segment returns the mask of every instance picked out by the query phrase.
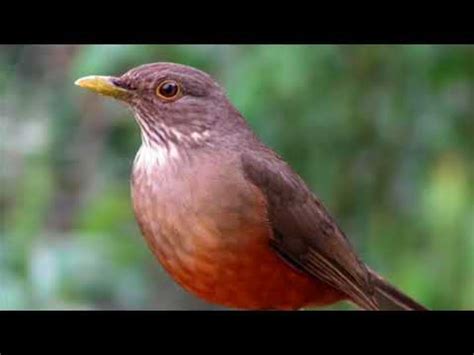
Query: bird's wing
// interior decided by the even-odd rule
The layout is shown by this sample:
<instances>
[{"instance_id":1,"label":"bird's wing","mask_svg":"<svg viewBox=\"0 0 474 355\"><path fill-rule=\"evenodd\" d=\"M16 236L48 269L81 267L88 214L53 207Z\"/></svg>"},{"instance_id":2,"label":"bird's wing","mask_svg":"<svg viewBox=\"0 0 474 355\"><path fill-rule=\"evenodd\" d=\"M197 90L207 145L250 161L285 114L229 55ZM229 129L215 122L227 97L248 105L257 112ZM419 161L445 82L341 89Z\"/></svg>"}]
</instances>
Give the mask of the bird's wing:
<instances>
[{"instance_id":1,"label":"bird's wing","mask_svg":"<svg viewBox=\"0 0 474 355\"><path fill-rule=\"evenodd\" d=\"M373 290L370 274L365 266L358 258L346 237L333 220L317 198L310 190L299 176L279 157L272 151L265 147L256 154L252 152L244 152L241 156L242 166L246 179L259 188L265 196L267 200L268 217L273 231L273 236L269 243L279 255L299 269L325 282L346 294L349 298L360 306L367 309L377 309L378 305L373 295Z\"/></svg>"}]
</instances>

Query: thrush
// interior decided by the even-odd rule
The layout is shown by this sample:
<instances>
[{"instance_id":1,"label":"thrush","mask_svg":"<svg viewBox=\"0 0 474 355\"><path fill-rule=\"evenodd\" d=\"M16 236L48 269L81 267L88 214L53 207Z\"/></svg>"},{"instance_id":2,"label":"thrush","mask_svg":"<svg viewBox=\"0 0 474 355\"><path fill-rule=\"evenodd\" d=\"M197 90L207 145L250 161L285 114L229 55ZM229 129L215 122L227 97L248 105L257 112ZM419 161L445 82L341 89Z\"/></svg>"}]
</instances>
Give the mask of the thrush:
<instances>
[{"instance_id":1,"label":"thrush","mask_svg":"<svg viewBox=\"0 0 474 355\"><path fill-rule=\"evenodd\" d=\"M425 308L390 284L360 260L346 236L316 196L297 173L276 153L260 141L250 128L245 119L227 98L224 89L206 73L191 67L172 63L155 63L136 67L119 77L89 76L75 81L79 86L122 101L130 107L140 128L142 144L134 160L131 181L133 208L140 229L151 251L176 282L189 291L208 302L239 309L296 309L328 305L347 299L363 309L420 310Z\"/></svg>"}]
</instances>

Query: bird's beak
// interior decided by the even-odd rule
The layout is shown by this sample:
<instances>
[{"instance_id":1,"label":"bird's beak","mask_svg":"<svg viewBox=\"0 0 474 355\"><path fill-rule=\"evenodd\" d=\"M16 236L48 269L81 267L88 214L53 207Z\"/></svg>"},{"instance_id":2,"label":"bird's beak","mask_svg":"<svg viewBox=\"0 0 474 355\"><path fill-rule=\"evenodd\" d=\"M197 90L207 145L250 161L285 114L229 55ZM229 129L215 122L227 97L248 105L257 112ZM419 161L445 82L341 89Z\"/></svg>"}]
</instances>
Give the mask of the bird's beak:
<instances>
[{"instance_id":1,"label":"bird's beak","mask_svg":"<svg viewBox=\"0 0 474 355\"><path fill-rule=\"evenodd\" d=\"M112 97L121 100L125 100L131 96L131 92L128 90L116 85L116 82L118 82L118 78L107 76L94 76L87 76L79 79L75 81L75 85L77 85L83 88L93 91L102 95Z\"/></svg>"}]
</instances>

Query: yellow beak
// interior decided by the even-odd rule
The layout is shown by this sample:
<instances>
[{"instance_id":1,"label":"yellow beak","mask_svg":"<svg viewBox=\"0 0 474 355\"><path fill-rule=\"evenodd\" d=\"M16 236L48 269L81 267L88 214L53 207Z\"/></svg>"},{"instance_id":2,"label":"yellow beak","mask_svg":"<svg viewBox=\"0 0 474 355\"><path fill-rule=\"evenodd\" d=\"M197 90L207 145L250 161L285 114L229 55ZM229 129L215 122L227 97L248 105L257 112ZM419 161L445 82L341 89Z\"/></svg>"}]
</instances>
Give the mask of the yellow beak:
<instances>
[{"instance_id":1,"label":"yellow beak","mask_svg":"<svg viewBox=\"0 0 474 355\"><path fill-rule=\"evenodd\" d=\"M75 81L75 85L77 85L83 88L93 91L102 95L112 97L116 99L123 100L131 96L131 92L114 84L112 80L117 78L106 76L93 76L87 76L79 79Z\"/></svg>"}]
</instances>

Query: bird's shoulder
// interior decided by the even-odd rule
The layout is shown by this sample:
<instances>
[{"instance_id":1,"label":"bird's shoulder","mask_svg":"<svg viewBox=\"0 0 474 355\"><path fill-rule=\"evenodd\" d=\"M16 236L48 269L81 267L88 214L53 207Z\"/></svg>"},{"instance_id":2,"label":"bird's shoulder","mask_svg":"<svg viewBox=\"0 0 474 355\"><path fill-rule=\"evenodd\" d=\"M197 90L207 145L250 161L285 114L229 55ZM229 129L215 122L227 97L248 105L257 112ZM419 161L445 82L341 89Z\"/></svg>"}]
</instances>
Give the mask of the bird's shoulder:
<instances>
[{"instance_id":1,"label":"bird's shoulder","mask_svg":"<svg viewBox=\"0 0 474 355\"><path fill-rule=\"evenodd\" d=\"M271 149L262 145L256 149L243 151L241 155L241 163L245 178L251 183L257 186L267 198L269 213L276 231L281 234L289 234L307 239L310 243L316 244L323 238L341 239L350 248L347 239L320 200L312 191L305 182L291 167L284 159Z\"/></svg>"}]
</instances>

